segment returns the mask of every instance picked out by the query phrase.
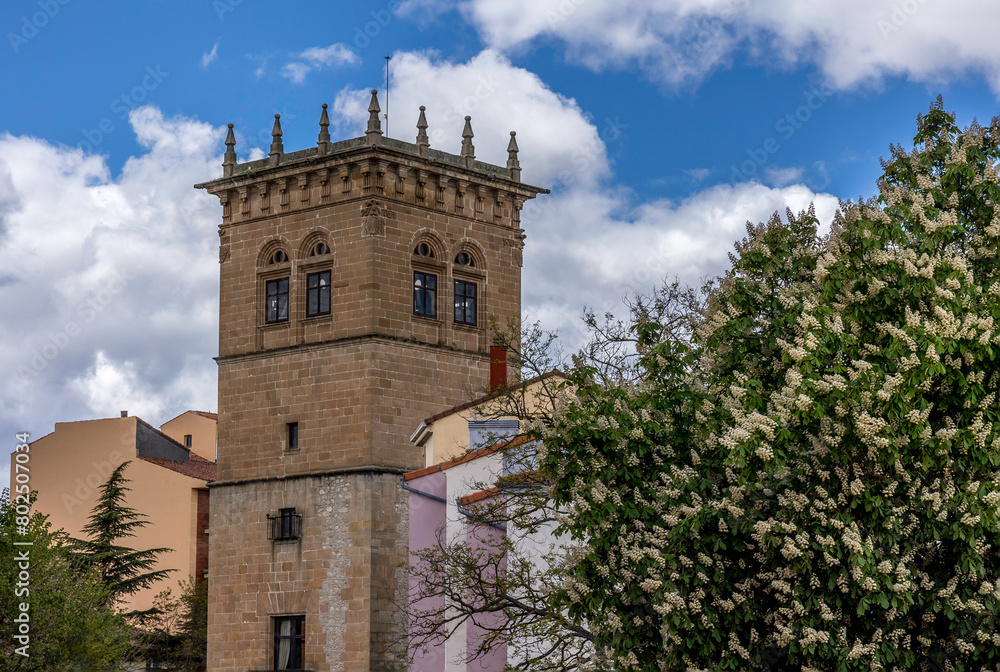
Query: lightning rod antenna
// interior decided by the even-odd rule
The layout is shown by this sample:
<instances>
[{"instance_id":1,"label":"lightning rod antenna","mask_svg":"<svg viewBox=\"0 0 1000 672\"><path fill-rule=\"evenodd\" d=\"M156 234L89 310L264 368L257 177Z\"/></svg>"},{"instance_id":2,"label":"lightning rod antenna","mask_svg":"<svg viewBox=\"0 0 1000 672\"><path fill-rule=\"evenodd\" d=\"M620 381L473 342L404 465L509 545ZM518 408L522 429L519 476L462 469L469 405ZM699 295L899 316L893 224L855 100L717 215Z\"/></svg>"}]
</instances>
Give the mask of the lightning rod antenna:
<instances>
[{"instance_id":1,"label":"lightning rod antenna","mask_svg":"<svg viewBox=\"0 0 1000 672\"><path fill-rule=\"evenodd\" d=\"M384 116L386 123L386 128L385 132L387 138L389 134L388 116L389 106L389 62L391 59L390 55L385 56L386 64L386 110Z\"/></svg>"}]
</instances>

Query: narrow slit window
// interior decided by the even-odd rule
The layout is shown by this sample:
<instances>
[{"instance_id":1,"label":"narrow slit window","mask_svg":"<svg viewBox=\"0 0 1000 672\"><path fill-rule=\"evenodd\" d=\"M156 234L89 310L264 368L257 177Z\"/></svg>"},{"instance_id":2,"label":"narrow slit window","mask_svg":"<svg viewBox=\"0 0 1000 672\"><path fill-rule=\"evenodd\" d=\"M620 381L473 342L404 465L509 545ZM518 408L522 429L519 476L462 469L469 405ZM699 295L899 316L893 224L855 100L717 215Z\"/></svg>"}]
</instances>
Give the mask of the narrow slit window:
<instances>
[{"instance_id":1,"label":"narrow slit window","mask_svg":"<svg viewBox=\"0 0 1000 672\"><path fill-rule=\"evenodd\" d=\"M299 448L298 422L293 423L287 423L287 449L291 450Z\"/></svg>"}]
</instances>

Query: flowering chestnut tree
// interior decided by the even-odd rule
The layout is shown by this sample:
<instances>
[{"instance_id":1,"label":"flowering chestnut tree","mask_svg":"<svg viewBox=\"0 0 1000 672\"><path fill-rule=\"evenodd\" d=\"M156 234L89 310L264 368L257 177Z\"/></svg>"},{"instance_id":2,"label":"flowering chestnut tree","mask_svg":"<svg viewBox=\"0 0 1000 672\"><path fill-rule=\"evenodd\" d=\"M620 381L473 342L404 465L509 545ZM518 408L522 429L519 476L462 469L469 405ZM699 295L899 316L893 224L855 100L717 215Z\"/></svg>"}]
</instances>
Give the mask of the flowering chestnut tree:
<instances>
[{"instance_id":1,"label":"flowering chestnut tree","mask_svg":"<svg viewBox=\"0 0 1000 672\"><path fill-rule=\"evenodd\" d=\"M616 670L982 670L1000 662L1000 280L1000 122L961 129L939 100L919 122L912 152L894 146L873 200L843 204L828 236L820 237L813 211L751 227L686 340L641 313L634 325L639 374L608 386L588 361L578 359L550 421L535 423L529 432L542 443L541 467L555 506L564 507L563 531L584 545L551 599L589 628Z\"/></svg>"}]
</instances>

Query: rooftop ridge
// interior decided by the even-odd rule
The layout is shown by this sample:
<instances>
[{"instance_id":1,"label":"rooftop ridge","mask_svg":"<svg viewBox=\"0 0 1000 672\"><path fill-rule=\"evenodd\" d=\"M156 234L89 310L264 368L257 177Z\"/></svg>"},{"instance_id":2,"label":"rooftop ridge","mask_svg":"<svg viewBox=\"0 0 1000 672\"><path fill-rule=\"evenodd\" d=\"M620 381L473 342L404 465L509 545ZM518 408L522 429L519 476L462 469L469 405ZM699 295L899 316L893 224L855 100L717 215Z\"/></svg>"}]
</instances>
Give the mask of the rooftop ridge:
<instances>
[{"instance_id":1,"label":"rooftop ridge","mask_svg":"<svg viewBox=\"0 0 1000 672\"><path fill-rule=\"evenodd\" d=\"M331 142L328 130L330 124L325 103L320 120L320 133L315 147L285 153L281 141L282 132L278 115L276 115L272 135L273 139L269 155L260 159L240 163L236 156L233 124L229 124L226 140L226 151L223 163L223 176L196 186L202 188L215 184L224 178L253 177L266 170L301 166L327 159L335 159L340 155L372 148L380 148L400 153L413 160L434 163L443 167L460 169L480 174L491 179L519 183L521 170L517 158L517 147L511 131L511 142L508 148L509 157L506 166L476 160L472 140L471 117L466 116L462 137L462 148L459 155L431 148L427 139L427 124L424 105L420 107L415 143L383 135L378 117L379 107L376 90L372 90L367 131L363 136ZM525 186L533 191L548 194L547 190Z\"/></svg>"}]
</instances>

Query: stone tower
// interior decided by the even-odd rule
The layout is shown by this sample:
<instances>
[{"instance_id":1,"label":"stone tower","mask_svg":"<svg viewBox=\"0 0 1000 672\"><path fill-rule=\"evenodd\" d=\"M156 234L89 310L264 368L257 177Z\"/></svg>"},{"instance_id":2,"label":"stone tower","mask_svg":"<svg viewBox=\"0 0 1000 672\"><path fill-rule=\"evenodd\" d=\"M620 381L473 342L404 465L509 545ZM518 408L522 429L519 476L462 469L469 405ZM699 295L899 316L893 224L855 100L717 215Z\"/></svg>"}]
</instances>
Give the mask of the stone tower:
<instances>
[{"instance_id":1,"label":"stone tower","mask_svg":"<svg viewBox=\"0 0 1000 672\"><path fill-rule=\"evenodd\" d=\"M422 419L483 392L490 374L491 325L519 319L523 235L518 216L524 201L546 191L522 183L513 132L505 168L475 160L471 123L467 116L460 156L430 149L422 106L415 145L382 136L376 92L372 92L366 136L332 143L325 104L316 147L285 154L279 115L275 115L269 158L239 164L231 123L221 178L198 185L221 201L218 480L212 485L209 568L209 672L288 669L361 671L399 669L405 620L397 605L405 603L408 511L398 474L424 465L407 438Z\"/></svg>"}]
</instances>

